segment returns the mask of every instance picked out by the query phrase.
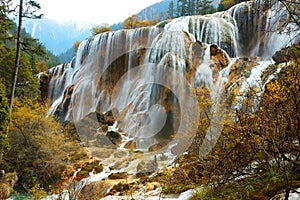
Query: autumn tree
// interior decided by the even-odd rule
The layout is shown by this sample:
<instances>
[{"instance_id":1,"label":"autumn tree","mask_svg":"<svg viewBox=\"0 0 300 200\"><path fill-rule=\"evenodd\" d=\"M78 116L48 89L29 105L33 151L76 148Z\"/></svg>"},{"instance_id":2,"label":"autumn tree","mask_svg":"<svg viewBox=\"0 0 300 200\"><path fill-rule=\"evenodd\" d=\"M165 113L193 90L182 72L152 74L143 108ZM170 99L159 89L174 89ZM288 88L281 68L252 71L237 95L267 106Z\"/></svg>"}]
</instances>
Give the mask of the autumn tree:
<instances>
[{"instance_id":1,"label":"autumn tree","mask_svg":"<svg viewBox=\"0 0 300 200\"><path fill-rule=\"evenodd\" d=\"M75 41L73 45L73 47L76 53L78 50L79 46L81 43L81 41Z\"/></svg>"},{"instance_id":2,"label":"autumn tree","mask_svg":"<svg viewBox=\"0 0 300 200\"><path fill-rule=\"evenodd\" d=\"M126 29L132 29L137 28L150 26L156 23L156 21L142 20L139 19L137 15L132 15L128 17L124 22L123 28Z\"/></svg>"},{"instance_id":3,"label":"autumn tree","mask_svg":"<svg viewBox=\"0 0 300 200\"><path fill-rule=\"evenodd\" d=\"M105 26L99 26L93 27L92 32L93 30L93 35L101 34L101 33L113 31L111 30L113 29L109 26L103 25Z\"/></svg>"},{"instance_id":4,"label":"autumn tree","mask_svg":"<svg viewBox=\"0 0 300 200\"><path fill-rule=\"evenodd\" d=\"M55 186L59 186L59 182L68 178L75 171L64 171L71 168L71 166L67 167L67 165L71 165L81 159L84 159L87 155L86 151L80 145L77 139L77 133L73 130L61 124L51 116L45 117L48 107L34 103L30 101L21 104L20 102L16 101L14 107L11 117L11 124L9 128L8 136L10 143L10 150L5 152L3 163L6 171L16 171L20 175L18 183L23 189L28 190L38 185L47 190L51 184L53 190Z\"/></svg>"}]
</instances>

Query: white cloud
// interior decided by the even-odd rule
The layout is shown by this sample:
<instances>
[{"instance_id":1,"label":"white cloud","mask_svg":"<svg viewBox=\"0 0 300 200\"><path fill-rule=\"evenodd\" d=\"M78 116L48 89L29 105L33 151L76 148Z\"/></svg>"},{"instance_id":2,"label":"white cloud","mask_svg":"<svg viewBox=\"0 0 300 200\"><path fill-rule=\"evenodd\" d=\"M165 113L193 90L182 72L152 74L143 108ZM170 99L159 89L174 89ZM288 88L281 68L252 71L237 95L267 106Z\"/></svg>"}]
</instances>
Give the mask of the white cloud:
<instances>
[{"instance_id":1,"label":"white cloud","mask_svg":"<svg viewBox=\"0 0 300 200\"><path fill-rule=\"evenodd\" d=\"M124 20L126 18L131 14L135 14L144 8L162 0L35 0L39 2L42 8L41 12L45 15L45 18L53 19L61 22L65 22L70 20L79 21L84 21L96 23L100 24L103 23L113 24Z\"/></svg>"}]
</instances>

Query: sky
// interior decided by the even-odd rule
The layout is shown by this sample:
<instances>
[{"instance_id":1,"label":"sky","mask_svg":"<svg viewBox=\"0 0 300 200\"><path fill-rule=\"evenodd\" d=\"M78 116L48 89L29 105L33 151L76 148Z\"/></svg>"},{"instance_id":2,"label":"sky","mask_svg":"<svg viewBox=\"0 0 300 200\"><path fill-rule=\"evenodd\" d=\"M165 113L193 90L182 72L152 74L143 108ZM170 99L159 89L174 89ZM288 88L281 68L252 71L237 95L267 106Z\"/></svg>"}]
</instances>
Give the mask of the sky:
<instances>
[{"instance_id":1,"label":"sky","mask_svg":"<svg viewBox=\"0 0 300 200\"><path fill-rule=\"evenodd\" d=\"M109 24L117 23L123 21L130 15L134 14L147 7L157 2L159 2L162 0L34 0L40 4L42 8L41 11L44 15L44 18L53 19L60 22L76 21L79 22L88 22L100 24L104 23Z\"/></svg>"}]
</instances>

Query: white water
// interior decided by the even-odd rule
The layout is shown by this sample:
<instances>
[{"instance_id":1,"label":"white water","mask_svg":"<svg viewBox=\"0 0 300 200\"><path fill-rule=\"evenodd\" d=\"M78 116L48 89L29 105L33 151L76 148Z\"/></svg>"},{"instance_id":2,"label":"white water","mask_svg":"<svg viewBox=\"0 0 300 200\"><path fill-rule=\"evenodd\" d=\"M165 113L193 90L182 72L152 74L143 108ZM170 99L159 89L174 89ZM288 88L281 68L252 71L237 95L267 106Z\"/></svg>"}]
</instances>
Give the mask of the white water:
<instances>
[{"instance_id":1,"label":"white water","mask_svg":"<svg viewBox=\"0 0 300 200\"><path fill-rule=\"evenodd\" d=\"M263 73L267 68L269 65L273 64L273 61L260 61L258 66L254 67L249 74L249 77L245 79L242 84L239 91L239 95L236 96L236 105L233 107L236 109L241 109L242 105L243 105L243 101L250 97L248 97L248 92L255 92L255 99L253 99L253 105L258 105L260 98L261 95L264 91L264 87L268 80L266 82L262 82L261 76L262 78ZM254 112L256 109L254 106L252 109Z\"/></svg>"},{"instance_id":2,"label":"white water","mask_svg":"<svg viewBox=\"0 0 300 200\"><path fill-rule=\"evenodd\" d=\"M76 58L72 63L54 68L48 71L51 79L49 95L52 99L50 112L53 113L66 102L67 107L62 120L72 120L76 122L80 120L90 113L96 111L104 112L116 108L122 117L114 116L123 123L112 125L108 130L117 131L120 127L123 131L123 143L120 149L124 147L125 142L135 139L137 149L146 150L151 146L160 142L155 135L163 129L168 117L168 108L164 107L167 99L175 105L180 105L172 115L172 119L178 119L173 125L178 123L177 133L165 150L170 162L174 157L172 147L180 146L181 153L186 151L194 135L185 134L196 130L190 125L198 120L199 114L198 106L190 93L191 86L196 87L202 85L206 86L210 92L210 97L213 102L211 111L212 115L210 125L198 155L202 158L213 148L221 132L222 124L226 111L224 104L224 89L231 64L219 72L218 79L214 81L210 67L210 57L209 48L210 44L216 44L226 50L232 56L240 56L242 48L240 42L242 30L238 30L242 19L251 20L252 3L245 2L232 7L229 11L202 16L191 16L174 19L162 29L155 27L141 29L111 32L103 33L81 43L78 50ZM263 15L257 14L258 28L265 30L254 35L249 35L251 41L256 40L253 46L249 45L250 55L270 57L273 53L291 41L296 41L297 32L289 39L285 30L281 33L275 31L269 32L276 23L278 18L271 18L271 16L283 14L283 10L277 13L275 9L267 12L267 19L265 24ZM104 161L106 165L105 170L98 174L91 173L89 177L79 182L76 186L76 191L80 191L86 184L105 179L112 173L127 171L135 174L136 165L140 160L133 160L130 165L120 170L109 170L109 166L115 164L115 158L111 157ZM249 76L242 84L240 91L242 96L236 98L242 102L249 88L259 88L258 94L263 92L262 87L265 83L261 83L261 75L270 63L262 62L250 72ZM209 44L206 48L202 62L199 66L190 66L195 58L192 51L192 45L197 41ZM113 63L121 70L125 68L124 73L119 76L115 85L109 85L110 70ZM154 191L153 195L145 196L137 194L136 198L158 199L159 191ZM191 195L191 190L174 198L170 197L165 199L188 199ZM74 86L72 94L69 99L63 94ZM141 56L139 65L135 67L137 54ZM166 90L170 91L174 96L166 98ZM122 64L119 60L123 56L127 58ZM191 73L191 80L186 77L187 71ZM295 26L291 23L286 29L291 29ZM116 69L113 73L120 73ZM68 199L67 195L63 198Z\"/></svg>"},{"instance_id":3,"label":"white water","mask_svg":"<svg viewBox=\"0 0 300 200\"><path fill-rule=\"evenodd\" d=\"M204 54L203 61L197 68L196 70L195 77L194 87L196 87L202 85L206 87L210 88L210 87L213 83L212 71L210 68L210 48L211 47L207 46Z\"/></svg>"}]
</instances>

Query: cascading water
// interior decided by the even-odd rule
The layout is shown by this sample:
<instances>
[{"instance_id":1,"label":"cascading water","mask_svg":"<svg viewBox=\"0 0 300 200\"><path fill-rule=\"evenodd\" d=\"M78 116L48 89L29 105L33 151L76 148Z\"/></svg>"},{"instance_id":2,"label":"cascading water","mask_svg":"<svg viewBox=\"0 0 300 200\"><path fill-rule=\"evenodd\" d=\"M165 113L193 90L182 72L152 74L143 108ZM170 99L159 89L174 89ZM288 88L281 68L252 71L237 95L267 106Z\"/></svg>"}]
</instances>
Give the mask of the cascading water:
<instances>
[{"instance_id":1,"label":"cascading water","mask_svg":"<svg viewBox=\"0 0 300 200\"><path fill-rule=\"evenodd\" d=\"M285 31L282 35L277 31L270 33L272 26L280 26L278 19L286 20L285 11L274 12L280 8L280 4L275 4L271 10L267 10L265 15L254 11L259 3L243 2L226 11L209 15L181 17L165 23L164 28L160 28L162 24L153 27L104 33L93 37L80 44L76 57L71 63L58 66L49 70L49 86L48 95L52 105L50 112L60 115L63 120L79 121L91 113L102 113L111 110L116 110L115 116L120 127L130 139L136 139L137 148L145 149L166 139L175 137L174 132L184 129L189 130L188 123L181 121L185 114L181 106L192 105L194 100L181 101L189 95L187 90L191 85L196 87L200 85L211 87L217 83L210 66L209 46L205 51L201 51L195 54L195 43L203 50L204 43L211 44L216 44L223 49L231 56L259 56L268 57L275 51L282 47L284 43L275 42L275 38L286 43ZM296 32L291 42L295 42L299 33ZM293 23L285 27L289 29L293 28ZM262 28L258 32L257 28ZM263 38L268 34L268 38Z\"/></svg>"},{"instance_id":2,"label":"cascading water","mask_svg":"<svg viewBox=\"0 0 300 200\"><path fill-rule=\"evenodd\" d=\"M204 157L214 146L222 129L222 122L226 115L224 100L226 100L225 87L232 63L220 64L218 55L211 53L211 48L214 44L227 52L225 57L230 61L229 57L250 56L261 56L268 59L274 52L290 42L296 42L299 38L299 32L295 32L291 39L286 37L286 30L295 28L293 24L289 24L281 34L277 31L270 32L274 27L280 27L279 18L286 20L285 11L276 12L281 4L274 5L272 9L262 14L255 11L257 3L249 2L243 2L226 11L204 16L193 16L181 17L165 23L164 28L160 28L162 24L153 27L102 33L81 43L76 56L71 63L57 66L48 71L49 83L48 97L52 106L49 112L59 115L62 120L69 120L77 123L91 113L104 113L113 109L116 122L113 127L109 127L108 131L116 131L116 125L122 132L123 143L118 150L124 148L126 142L135 141L134 149L147 150L156 145L167 151L170 158L176 154L186 151L197 130L197 121L199 117L199 107L190 92L192 87L197 88L201 86L207 87L212 101L210 126L207 131L199 153L200 158ZM239 89L239 93L245 93L244 87L262 74L268 65L262 64L251 70L248 77ZM77 192L90 182L101 180L108 176L111 172L104 171L97 175L92 175L78 184ZM108 167L117 162L114 157L107 159ZM130 170L136 169L138 159L129 165ZM196 127L192 126L196 121ZM94 135L99 136L98 132Z\"/></svg>"},{"instance_id":3,"label":"cascading water","mask_svg":"<svg viewBox=\"0 0 300 200\"><path fill-rule=\"evenodd\" d=\"M194 35L196 39L204 43L212 44L216 44L229 53L233 56L238 55L238 51L237 42L238 38L237 31L234 20L230 14L226 12L221 13L217 13L209 15L199 16L190 16L182 17L175 19L171 22L166 25L165 28L166 31L176 31L174 30L180 31L182 30L190 33Z\"/></svg>"}]
</instances>

